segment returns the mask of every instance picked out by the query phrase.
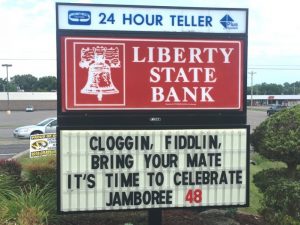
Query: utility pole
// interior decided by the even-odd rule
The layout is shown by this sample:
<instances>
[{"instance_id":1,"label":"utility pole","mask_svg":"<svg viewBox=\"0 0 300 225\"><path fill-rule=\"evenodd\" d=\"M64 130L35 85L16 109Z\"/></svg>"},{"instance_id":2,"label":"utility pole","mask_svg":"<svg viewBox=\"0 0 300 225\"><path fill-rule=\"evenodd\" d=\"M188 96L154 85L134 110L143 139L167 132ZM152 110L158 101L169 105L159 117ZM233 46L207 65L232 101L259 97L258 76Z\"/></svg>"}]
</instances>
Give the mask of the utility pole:
<instances>
[{"instance_id":1,"label":"utility pole","mask_svg":"<svg viewBox=\"0 0 300 225\"><path fill-rule=\"evenodd\" d=\"M249 72L249 73L251 76L251 106L253 106L253 75L257 73L253 71Z\"/></svg>"},{"instance_id":2,"label":"utility pole","mask_svg":"<svg viewBox=\"0 0 300 225\"><path fill-rule=\"evenodd\" d=\"M11 113L10 109L9 94L8 86L9 82L8 69L8 67L12 67L12 64L2 64L3 67L6 67L7 83L7 88L6 86L7 96L7 114L9 115Z\"/></svg>"}]
</instances>

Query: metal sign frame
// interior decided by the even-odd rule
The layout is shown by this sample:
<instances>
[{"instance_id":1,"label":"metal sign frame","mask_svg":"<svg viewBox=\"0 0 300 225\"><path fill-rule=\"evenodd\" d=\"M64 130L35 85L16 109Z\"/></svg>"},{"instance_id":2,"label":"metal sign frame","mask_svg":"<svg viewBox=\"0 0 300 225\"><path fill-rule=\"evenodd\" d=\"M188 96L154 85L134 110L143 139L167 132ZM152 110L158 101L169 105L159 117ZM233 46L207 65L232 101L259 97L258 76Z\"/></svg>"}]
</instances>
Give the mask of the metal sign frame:
<instances>
[{"instance_id":1,"label":"metal sign frame","mask_svg":"<svg viewBox=\"0 0 300 225\"><path fill-rule=\"evenodd\" d=\"M176 7L143 6L123 5L76 4L63 3L56 3L56 32L57 54L57 107L58 121L57 140L58 196L58 213L70 213L61 211L60 199L61 200L61 185L60 181L61 175L61 167L62 159L60 155L61 141L60 131L65 130L115 130L119 129L124 130L145 130L150 129L154 130L175 129L225 129L242 128L247 129L247 162L249 162L249 126L246 125L247 110L246 105L247 72L248 32L248 9L229 8L210 8ZM242 92L240 95L242 104L241 109L160 109L106 110L93 110L89 109L69 110L65 110L63 101L66 96L62 88L62 63L65 59L62 56L62 47L61 37L68 37L109 38L114 37L131 39L136 38L145 39L149 38L158 39L169 39L180 40L184 39L195 40L215 40L238 41L243 42L242 51L242 60L241 64L242 72ZM80 21L83 23L89 23L90 14L84 10L80 12L82 6L91 7L99 7L116 9L121 8L133 10L138 9L163 11L174 10L211 10L223 12L232 11L240 11L245 13L245 28L244 32L212 32L214 33L194 31L196 32L167 30L160 31L146 30L128 30L124 29L120 30L106 29L102 30L84 29L67 29L59 28L60 24L58 11L60 6L74 6L75 12L71 10L68 16L73 20L70 24ZM233 205L233 207L247 207L249 204L249 164L247 164L246 175L246 204L242 205ZM225 13L222 23L230 22L231 18L227 18ZM150 212L158 212L160 209L151 209ZM215 206L204 206L207 207L217 207Z\"/></svg>"},{"instance_id":2,"label":"metal sign frame","mask_svg":"<svg viewBox=\"0 0 300 225\"><path fill-rule=\"evenodd\" d=\"M179 132L186 129L193 130L200 130L204 129L211 130L216 130L220 129L223 130L232 129L230 130L239 129L245 129L246 133L246 151L244 152L245 156L246 167L244 180L246 181L245 186L245 196L246 194L245 204L239 204L217 205L206 205L204 206L195 204L188 207L175 207L178 208L185 209L199 207L211 208L234 207L249 207L249 202L250 168L250 163L249 165L250 157L250 144L249 140L250 132L250 125L238 125L236 126L206 126L198 127L191 128L190 126L186 127L182 127L179 129L174 129L174 127L166 126L160 128L155 131L171 130ZM57 179L58 191L58 197L57 206L60 213L66 214L70 213L93 212L98 212L104 210L69 210L71 211L61 209L62 195L64 195L68 192L65 189L63 194L61 187L62 176L67 176L65 169L63 175L62 172L61 165L63 158L60 151L57 155L58 175ZM80 130L82 132L92 129L89 127L59 127L57 133L58 131L58 139L61 140L61 131L76 131ZM99 130L108 131L112 133L118 130L125 130L120 127L112 129L95 127L91 130ZM113 211L140 210L150 209L148 208L138 208L128 207L128 209L109 209L104 211ZM141 130L141 127L131 128L125 131L130 131L136 132ZM108 172L95 169L94 174L104 174ZM174 209L174 207L169 207L165 206L167 207L153 208L154 209ZM70 193L77 192L73 184ZM81 168L87 173L92 168ZM61 141L57 143L58 149L61 149ZM90 160L90 153L85 156ZM110 188L105 187L105 191L109 191ZM87 191L77 189L80 192L85 192ZM74 156L68 155L73 158L74 160ZM107 185L107 183L103 183L103 185ZM111 191L115 190L111 187ZM82 153L79 154L83 157ZM131 190L135 190L132 187ZM184 149L180 151L185 151ZM97 192L96 190L92 192ZM63 179L66 181L66 178ZM66 184L63 185L66 186Z\"/></svg>"},{"instance_id":3,"label":"metal sign frame","mask_svg":"<svg viewBox=\"0 0 300 225\"><path fill-rule=\"evenodd\" d=\"M166 125L179 125L209 124L213 123L222 124L230 124L234 123L241 124L246 124L246 99L247 77L247 53L248 27L246 26L246 33L208 33L186 32L149 32L141 31L137 32L131 31L109 31L105 30L101 31L89 30L61 30L57 28L57 57L58 64L57 68L58 80L58 119L63 118L63 124L71 126L76 123L77 119L80 118L85 120L84 124L88 126L93 126L96 118L98 124L110 126L114 126L121 125L128 128L132 125L137 125L144 124L145 126ZM61 43L60 38L64 36L75 37L88 37L95 38L99 37L103 38L107 37L132 38L151 38L184 39L191 39L224 40L233 41L235 40L244 42L243 50L242 75L242 85L241 102L242 104L241 109L187 109L189 110L182 109L178 110L174 109L169 110L165 109L113 110L79 110L62 110L63 106L62 98L66 98L62 90L61 75L61 63L64 59L61 56ZM164 7L136 6L102 5L109 7L141 8L167 9L202 10L207 8ZM228 10L241 10L246 12L246 25L248 18L248 11L245 9L225 9ZM57 9L59 5L73 5L65 3L57 3ZM76 6L86 6L83 4L73 4ZM212 8L215 10L226 10L219 8ZM100 6L98 5L85 5L88 6ZM57 26L58 28L58 17L57 19Z\"/></svg>"}]
</instances>

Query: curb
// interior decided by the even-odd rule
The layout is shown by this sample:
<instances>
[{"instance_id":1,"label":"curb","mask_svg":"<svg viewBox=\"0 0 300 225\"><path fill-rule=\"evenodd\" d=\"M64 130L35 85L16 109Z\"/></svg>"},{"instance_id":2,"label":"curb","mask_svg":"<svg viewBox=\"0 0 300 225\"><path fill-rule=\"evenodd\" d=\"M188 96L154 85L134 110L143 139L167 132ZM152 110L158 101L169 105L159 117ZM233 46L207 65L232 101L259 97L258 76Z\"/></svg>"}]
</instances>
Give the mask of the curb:
<instances>
[{"instance_id":1,"label":"curb","mask_svg":"<svg viewBox=\"0 0 300 225\"><path fill-rule=\"evenodd\" d=\"M10 158L8 159L10 160L14 160L19 158L27 154L29 155L30 149L28 149L24 151L17 154Z\"/></svg>"}]
</instances>

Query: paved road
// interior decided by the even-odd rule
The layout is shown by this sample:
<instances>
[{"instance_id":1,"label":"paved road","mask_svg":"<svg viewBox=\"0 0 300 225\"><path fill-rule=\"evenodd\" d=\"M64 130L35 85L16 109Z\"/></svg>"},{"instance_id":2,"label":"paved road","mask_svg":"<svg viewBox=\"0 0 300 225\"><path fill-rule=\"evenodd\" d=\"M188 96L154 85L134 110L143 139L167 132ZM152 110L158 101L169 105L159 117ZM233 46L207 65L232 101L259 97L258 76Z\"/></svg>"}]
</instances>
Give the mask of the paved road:
<instances>
[{"instance_id":1,"label":"paved road","mask_svg":"<svg viewBox=\"0 0 300 225\"><path fill-rule=\"evenodd\" d=\"M0 159L8 158L29 148L29 139L18 139L13 137L13 130L17 127L26 125L35 124L48 117L56 116L56 111L52 110L53 111L42 111L28 112L14 111L9 115L2 111L0 113ZM265 111L258 111L248 110L247 118L252 130L264 120L265 120L267 116Z\"/></svg>"},{"instance_id":2,"label":"paved road","mask_svg":"<svg viewBox=\"0 0 300 225\"><path fill-rule=\"evenodd\" d=\"M0 159L8 158L12 156L29 148L29 139L18 139L13 137L13 130L18 127L28 125L35 124L48 117L56 116L56 111L52 110L50 111L39 111L31 112L13 111L9 116L6 112L0 111Z\"/></svg>"},{"instance_id":3,"label":"paved road","mask_svg":"<svg viewBox=\"0 0 300 225\"><path fill-rule=\"evenodd\" d=\"M267 118L267 114L266 111L262 111L248 110L247 113L247 124L249 124L251 128L251 131Z\"/></svg>"}]
</instances>

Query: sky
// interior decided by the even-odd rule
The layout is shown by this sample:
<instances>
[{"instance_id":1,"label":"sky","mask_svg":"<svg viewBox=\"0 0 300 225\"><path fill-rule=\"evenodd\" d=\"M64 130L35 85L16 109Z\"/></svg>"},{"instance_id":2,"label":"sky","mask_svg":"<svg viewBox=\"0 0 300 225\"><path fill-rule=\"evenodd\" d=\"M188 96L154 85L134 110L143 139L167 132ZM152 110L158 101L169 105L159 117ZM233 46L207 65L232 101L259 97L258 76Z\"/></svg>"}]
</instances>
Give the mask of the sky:
<instances>
[{"instance_id":1,"label":"sky","mask_svg":"<svg viewBox=\"0 0 300 225\"><path fill-rule=\"evenodd\" d=\"M248 41L248 87L251 83L251 74L253 71L253 84L259 84L264 82L282 84L286 82L292 83L300 80L300 27L299 12L297 0L276 1L272 0L175 0L154 0L150 1L140 0L83 0L79 1L33 0L0 0L0 25L1 29L0 42L0 64L12 64L8 71L10 77L16 75L31 74L37 77L50 76L56 76L56 49L55 2L89 3L106 4L169 6L204 7L237 8L249 8ZM5 67L0 67L0 78L6 78L6 71Z\"/></svg>"}]
</instances>

